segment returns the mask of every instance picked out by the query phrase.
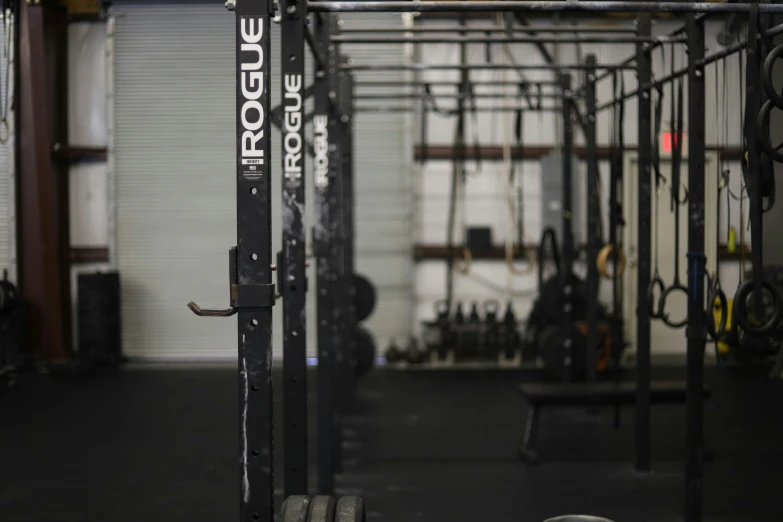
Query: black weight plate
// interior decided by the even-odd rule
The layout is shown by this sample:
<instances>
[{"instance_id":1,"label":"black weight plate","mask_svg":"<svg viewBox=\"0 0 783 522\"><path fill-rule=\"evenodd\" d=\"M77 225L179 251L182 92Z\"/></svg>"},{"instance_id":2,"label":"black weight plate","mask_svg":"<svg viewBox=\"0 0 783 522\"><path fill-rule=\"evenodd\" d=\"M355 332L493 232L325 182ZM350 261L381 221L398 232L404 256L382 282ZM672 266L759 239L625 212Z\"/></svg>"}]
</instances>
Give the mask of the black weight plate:
<instances>
[{"instance_id":1,"label":"black weight plate","mask_svg":"<svg viewBox=\"0 0 783 522\"><path fill-rule=\"evenodd\" d=\"M532 309L528 320L528 327L540 328L559 323L562 317L562 313L566 300L563 290L563 280L559 277L552 277L543 283L539 291L539 296ZM568 299L572 307L571 316L573 320L583 320L586 315L586 307L587 299L585 283L575 274L571 274L568 282L572 289L572 293Z\"/></svg>"},{"instance_id":2,"label":"black weight plate","mask_svg":"<svg viewBox=\"0 0 783 522\"><path fill-rule=\"evenodd\" d=\"M307 522L310 503L310 499L308 496L298 495L294 495L285 499L281 508L280 513L279 522Z\"/></svg>"},{"instance_id":3,"label":"black weight plate","mask_svg":"<svg viewBox=\"0 0 783 522\"><path fill-rule=\"evenodd\" d=\"M16 287L9 281L0 280L0 313L6 314L13 312L17 304L17 294Z\"/></svg>"},{"instance_id":4,"label":"black weight plate","mask_svg":"<svg viewBox=\"0 0 783 522\"><path fill-rule=\"evenodd\" d=\"M354 339L356 343L356 350L354 355L355 361L355 373L357 377L361 377L372 369L376 355L376 345L375 340L369 330L358 324L354 330Z\"/></svg>"},{"instance_id":5,"label":"black weight plate","mask_svg":"<svg viewBox=\"0 0 783 522\"><path fill-rule=\"evenodd\" d=\"M307 520L307 522L334 522L336 506L336 501L334 497L330 496L316 496L311 500Z\"/></svg>"},{"instance_id":6,"label":"black weight plate","mask_svg":"<svg viewBox=\"0 0 783 522\"><path fill-rule=\"evenodd\" d=\"M366 520L364 504L362 498L357 496L346 496L340 498L337 503L336 511L335 522L365 522Z\"/></svg>"},{"instance_id":7,"label":"black weight plate","mask_svg":"<svg viewBox=\"0 0 783 522\"><path fill-rule=\"evenodd\" d=\"M354 273L354 303L356 311L356 317L357 321L363 321L369 317L373 312L376 304L376 291L372 282L362 274Z\"/></svg>"},{"instance_id":8,"label":"black weight plate","mask_svg":"<svg viewBox=\"0 0 783 522\"><path fill-rule=\"evenodd\" d=\"M575 325L570 328L571 347L569 351L565 349L564 344L569 335L569 329L557 324L544 329L539 338L539 355L547 369L561 380L568 374L573 380L581 377L585 371L586 343L585 337ZM570 365L566 360L566 356L570 352Z\"/></svg>"}]
</instances>

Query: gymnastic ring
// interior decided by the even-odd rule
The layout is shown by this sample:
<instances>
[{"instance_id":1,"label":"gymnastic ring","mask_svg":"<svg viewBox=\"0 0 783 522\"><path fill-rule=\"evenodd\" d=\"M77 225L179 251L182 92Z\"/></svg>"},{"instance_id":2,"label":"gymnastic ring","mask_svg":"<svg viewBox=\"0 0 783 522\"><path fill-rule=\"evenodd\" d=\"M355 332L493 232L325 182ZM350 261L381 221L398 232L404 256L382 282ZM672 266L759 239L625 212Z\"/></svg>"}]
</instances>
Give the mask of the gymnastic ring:
<instances>
[{"instance_id":1,"label":"gymnastic ring","mask_svg":"<svg viewBox=\"0 0 783 522\"><path fill-rule=\"evenodd\" d=\"M672 328L683 328L688 322L688 318L687 314L681 321L671 321L668 314L664 313L666 300L669 294L678 291L685 293L686 297L688 296L688 287L679 284L668 287L662 294L659 299L659 309L660 319L668 326Z\"/></svg>"},{"instance_id":2,"label":"gymnastic ring","mask_svg":"<svg viewBox=\"0 0 783 522\"><path fill-rule=\"evenodd\" d=\"M0 144L5 144L8 142L10 135L10 129L8 121L4 119L5 120L0 120Z\"/></svg>"},{"instance_id":3,"label":"gymnastic ring","mask_svg":"<svg viewBox=\"0 0 783 522\"><path fill-rule=\"evenodd\" d=\"M526 275L532 273L536 268L536 261L535 254L532 250L527 252L527 267L523 269L517 269L514 265L514 255L520 251L520 250L525 251L524 247L520 246L521 247L515 247L513 250L507 249L505 257L507 268L512 275Z\"/></svg>"},{"instance_id":4,"label":"gymnastic ring","mask_svg":"<svg viewBox=\"0 0 783 522\"><path fill-rule=\"evenodd\" d=\"M726 333L726 329L728 317L728 304L726 295L722 290L719 283L717 282L711 286L707 296L708 308L706 327L708 333L713 340L718 341L724 340ZM718 299L721 309L720 324L716 327L714 314L715 300Z\"/></svg>"},{"instance_id":5,"label":"gymnastic ring","mask_svg":"<svg viewBox=\"0 0 783 522\"><path fill-rule=\"evenodd\" d=\"M783 45L778 45L769 52L763 64L762 77L763 84L768 97L778 108L783 109L783 96L775 90L775 88L772 82L772 74L775 61L783 55Z\"/></svg>"},{"instance_id":6,"label":"gymnastic ring","mask_svg":"<svg viewBox=\"0 0 783 522\"><path fill-rule=\"evenodd\" d=\"M624 251L616 245L611 243L603 246L599 252L596 259L596 263L599 274L606 279L612 279L615 277L622 277L626 264L626 257ZM614 274L609 274L607 270L607 263L611 253L616 253L615 271Z\"/></svg>"},{"instance_id":7,"label":"gymnastic ring","mask_svg":"<svg viewBox=\"0 0 783 522\"><path fill-rule=\"evenodd\" d=\"M753 290L754 282L752 279L746 281L738 288L734 298L733 307L733 317L737 324L745 331L752 334L763 334L772 331L777 325L781 316L781 309L780 305L781 297L776 287L767 281L762 281L762 288L768 290L773 299L773 308L772 313L768 321L760 326L756 326L751 323L748 317L746 300Z\"/></svg>"},{"instance_id":8,"label":"gymnastic ring","mask_svg":"<svg viewBox=\"0 0 783 522\"><path fill-rule=\"evenodd\" d=\"M470 249L463 247L461 250L462 255L461 259L459 256L455 256L454 260L455 262L454 266L457 271L462 274L465 275L469 273L471 268L473 259ZM458 261L462 260L464 263L460 265Z\"/></svg>"},{"instance_id":9,"label":"gymnastic ring","mask_svg":"<svg viewBox=\"0 0 783 522\"><path fill-rule=\"evenodd\" d=\"M757 140L761 145L765 152L776 162L783 163L783 153L782 153L775 149L771 142L771 136L769 132L769 121L771 110L775 105L771 99L764 103L756 118L756 126Z\"/></svg>"}]
</instances>

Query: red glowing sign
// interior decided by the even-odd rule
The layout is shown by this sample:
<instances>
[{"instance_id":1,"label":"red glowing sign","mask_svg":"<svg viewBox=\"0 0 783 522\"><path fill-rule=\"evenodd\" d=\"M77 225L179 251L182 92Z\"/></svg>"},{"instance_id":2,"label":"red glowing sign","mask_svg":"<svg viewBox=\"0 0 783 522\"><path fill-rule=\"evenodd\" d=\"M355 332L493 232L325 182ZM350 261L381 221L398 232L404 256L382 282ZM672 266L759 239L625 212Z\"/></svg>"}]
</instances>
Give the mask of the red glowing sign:
<instances>
[{"instance_id":1,"label":"red glowing sign","mask_svg":"<svg viewBox=\"0 0 783 522\"><path fill-rule=\"evenodd\" d=\"M674 133L668 131L662 132L662 143L663 151L668 154L672 153L674 145L677 143L676 138ZM684 133L679 134L684 140L686 136Z\"/></svg>"}]
</instances>

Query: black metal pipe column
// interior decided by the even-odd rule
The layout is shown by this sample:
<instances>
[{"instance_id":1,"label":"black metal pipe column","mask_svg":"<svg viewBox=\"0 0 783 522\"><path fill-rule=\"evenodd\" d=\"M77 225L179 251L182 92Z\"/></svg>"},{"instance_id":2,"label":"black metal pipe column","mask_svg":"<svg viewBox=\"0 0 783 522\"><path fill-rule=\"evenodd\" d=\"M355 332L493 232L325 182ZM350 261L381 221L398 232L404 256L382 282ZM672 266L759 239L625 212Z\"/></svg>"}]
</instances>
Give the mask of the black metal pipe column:
<instances>
[{"instance_id":1,"label":"black metal pipe column","mask_svg":"<svg viewBox=\"0 0 783 522\"><path fill-rule=\"evenodd\" d=\"M305 204L304 100L304 26L307 19L305 0L284 0L280 2L281 54L281 87L283 112L281 117L282 145L281 157L283 177L282 184L282 251L278 261L279 291L283 298L283 377L284 495L306 495L308 491L306 327L306 292L304 208Z\"/></svg>"},{"instance_id":2,"label":"black metal pipe column","mask_svg":"<svg viewBox=\"0 0 783 522\"><path fill-rule=\"evenodd\" d=\"M352 74L347 75L345 106L345 132L346 142L344 152L347 158L345 177L345 214L346 220L345 227L347 235L346 246L346 264L347 288L349 292L348 301L348 337L350 346L351 360L350 377L353 383L352 399L354 398L357 383L356 374L356 356L357 346L354 331L357 325L354 279L355 267L355 241L356 237L355 222L355 212L356 204L355 193L354 118L355 80Z\"/></svg>"},{"instance_id":3,"label":"black metal pipe column","mask_svg":"<svg viewBox=\"0 0 783 522\"><path fill-rule=\"evenodd\" d=\"M564 381L570 381L573 377L572 372L573 362L572 357L573 333L572 314L572 296L574 290L571 285L571 275L573 271L574 245L572 223L572 166L573 144L573 93L571 89L571 74L561 74L563 131L562 166L563 170L562 174L563 264L561 276L564 296L563 324L569 334L563 342L564 372Z\"/></svg>"},{"instance_id":4,"label":"black metal pipe column","mask_svg":"<svg viewBox=\"0 0 783 522\"><path fill-rule=\"evenodd\" d=\"M622 242L622 236L618 237L622 232L625 225L623 214L623 203L619 195L622 194L624 163L624 120L625 100L618 100L612 113L613 122L611 131L613 144L610 155L609 220L609 244L613 245L617 254ZM610 327L610 334L612 341L612 355L615 359L615 364L619 364L619 359L625 347L624 315L623 304L624 300L623 287L623 280L615 269L612 279L612 313ZM596 118L598 110L596 107Z\"/></svg>"},{"instance_id":5,"label":"black metal pipe column","mask_svg":"<svg viewBox=\"0 0 783 522\"><path fill-rule=\"evenodd\" d=\"M585 138L587 150L587 262L588 267L586 284L587 294L587 307L586 311L587 329L586 369L588 382L593 382L597 381L597 358L596 351L597 343L599 275L596 262L600 246L599 241L601 233L599 229L600 225L598 218L600 193L598 194L599 179L596 134L596 98L595 69L587 68L585 78L585 99L587 112L585 130ZM588 54L585 61L588 66L597 64L595 54Z\"/></svg>"},{"instance_id":6,"label":"black metal pipe column","mask_svg":"<svg viewBox=\"0 0 783 522\"><path fill-rule=\"evenodd\" d=\"M315 68L314 81L315 86L313 127L314 159L314 212L313 243L316 266L318 372L317 377L318 491L321 495L331 495L334 491L334 454L336 419L334 360L335 348L332 344L332 303L330 273L330 255L331 231L329 225L329 186L331 179L329 121L333 118L329 95L330 91L327 70ZM329 50L330 15L314 16L314 38L321 55L325 58L326 66L331 68L332 54Z\"/></svg>"},{"instance_id":7,"label":"black metal pipe column","mask_svg":"<svg viewBox=\"0 0 783 522\"><path fill-rule=\"evenodd\" d=\"M334 203L332 216L335 233L334 237L337 244L335 265L337 269L336 278L337 285L333 290L336 299L335 308L339 309L337 323L338 333L340 340L338 347L340 354L337 372L337 380L339 384L338 411L341 416L347 411L350 398L351 386L349 379L349 372L351 357L347 333L348 295L346 271L345 193L346 155L345 147L346 141L344 119L344 107L347 71L338 70L337 78L338 86L336 91L337 95L335 99L338 109L336 124L338 131L339 149L340 153L336 164L337 174L335 181ZM341 54L339 44L337 47L338 63L347 63L347 57ZM338 461L338 472L342 472L341 457Z\"/></svg>"},{"instance_id":8,"label":"black metal pipe column","mask_svg":"<svg viewBox=\"0 0 783 522\"><path fill-rule=\"evenodd\" d=\"M330 137L329 156L328 215L329 219L328 268L331 301L330 308L331 321L329 326L331 335L331 346L334 354L333 375L335 409L334 414L334 424L333 453L334 471L339 474L342 470L342 437L341 416L343 409L344 389L343 370L345 351L343 334L342 277L343 272L342 261L342 220L340 191L342 171L342 131L340 120L339 96L341 85L339 66L341 58L335 45L330 43L328 63L329 98L332 106L328 123L328 132ZM330 35L337 33L337 20L331 19Z\"/></svg>"},{"instance_id":9,"label":"black metal pipe column","mask_svg":"<svg viewBox=\"0 0 783 522\"><path fill-rule=\"evenodd\" d=\"M704 67L697 63L703 59L705 50L703 22L696 21L694 15L689 15L687 20L688 32L688 114L689 136L688 159L689 210L688 251L688 288L687 365L686 405L687 413L686 433L687 447L685 517L686 522L700 522L702 518L703 474L703 397L704 359L706 343L705 291L704 286L706 266L705 249L705 94Z\"/></svg>"},{"instance_id":10,"label":"black metal pipe column","mask_svg":"<svg viewBox=\"0 0 783 522\"><path fill-rule=\"evenodd\" d=\"M651 163L652 159L651 148L652 141L651 124L651 92L649 87L652 77L651 55L648 44L637 44L637 78L640 89L638 99L638 210L637 253L637 332L636 355L637 382L636 421L635 435L636 441L636 470L642 472L650 472L650 353L651 331L647 290L651 279L651 214L652 204ZM652 27L650 15L642 15L637 20L637 34L644 37L650 36Z\"/></svg>"},{"instance_id":11,"label":"black metal pipe column","mask_svg":"<svg viewBox=\"0 0 783 522\"><path fill-rule=\"evenodd\" d=\"M270 111L271 69L270 23L271 3L266 0L244 0L236 4L236 23L237 197L237 248L233 250L230 265L236 283L238 315L238 349L240 432L239 442L240 522L272 522L274 518L273 437L271 358L272 354L272 301L265 306L255 299L252 306L241 306L240 298L245 292L254 297L264 290L273 289L271 274L272 237L271 232L271 128L269 118Z\"/></svg>"},{"instance_id":12,"label":"black metal pipe column","mask_svg":"<svg viewBox=\"0 0 783 522\"><path fill-rule=\"evenodd\" d=\"M339 182L340 226L342 279L340 293L342 312L342 333L344 356L342 368L343 396L342 403L344 412L348 411L353 403L356 389L355 358L355 342L353 334L355 323L355 310L353 296L353 195L352 104L353 78L349 72L340 72L340 81L339 104L340 108L341 168Z\"/></svg>"},{"instance_id":13,"label":"black metal pipe column","mask_svg":"<svg viewBox=\"0 0 783 522\"><path fill-rule=\"evenodd\" d=\"M448 255L446 271L446 306L450 314L452 309L453 301L454 263L456 255L454 232L456 216L455 210L458 191L458 184L464 182L464 168L465 156L463 148L465 141L465 95L469 87L469 73L465 66L467 62L467 45L463 43L459 45L460 53L459 64L463 67L460 71L459 91L460 95L457 101L457 118L455 131L454 150L452 157L452 171L450 191L450 208L447 226L447 243ZM459 20L460 26L467 26L465 16L461 15ZM460 35L465 35L461 31Z\"/></svg>"}]
</instances>

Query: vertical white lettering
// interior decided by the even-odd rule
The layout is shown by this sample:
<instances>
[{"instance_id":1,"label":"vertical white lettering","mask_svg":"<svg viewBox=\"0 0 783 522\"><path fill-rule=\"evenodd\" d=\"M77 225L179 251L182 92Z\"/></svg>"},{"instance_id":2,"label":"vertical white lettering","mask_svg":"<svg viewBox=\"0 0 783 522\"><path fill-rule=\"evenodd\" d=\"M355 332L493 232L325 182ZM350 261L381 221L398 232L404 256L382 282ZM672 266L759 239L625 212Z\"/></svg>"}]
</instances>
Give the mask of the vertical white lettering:
<instances>
[{"instance_id":1,"label":"vertical white lettering","mask_svg":"<svg viewBox=\"0 0 783 522\"><path fill-rule=\"evenodd\" d=\"M284 98L285 110L284 129L285 133L283 142L284 148L284 175L287 180L294 181L301 181L302 169L302 138L300 134L302 118L302 97L300 92L302 84L302 75L285 75L283 82L285 91Z\"/></svg>"},{"instance_id":2,"label":"vertical white lettering","mask_svg":"<svg viewBox=\"0 0 783 522\"><path fill-rule=\"evenodd\" d=\"M262 158L255 163L264 165L265 152L263 146L265 115L264 105L259 100L264 93L264 73L261 69L264 65L264 52L260 42L263 35L264 26L262 17L247 17L241 19L240 26L242 43L240 47L242 60L241 67L240 84L241 94L244 99L240 114L241 123L244 129L241 136L241 156L251 158Z\"/></svg>"},{"instance_id":3,"label":"vertical white lettering","mask_svg":"<svg viewBox=\"0 0 783 522\"><path fill-rule=\"evenodd\" d=\"M327 127L328 119L326 115L316 115L313 120L314 124L314 185L319 188L323 188L328 186L328 171L329 167L328 150L328 131Z\"/></svg>"}]
</instances>

